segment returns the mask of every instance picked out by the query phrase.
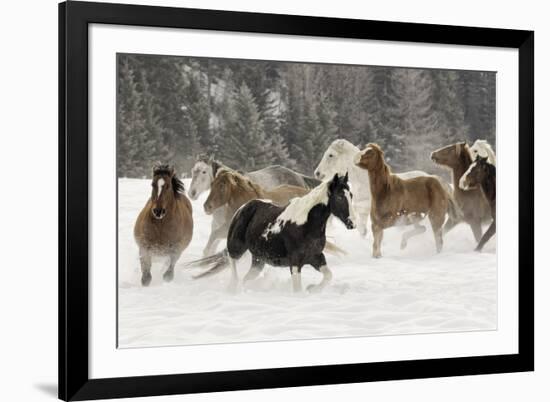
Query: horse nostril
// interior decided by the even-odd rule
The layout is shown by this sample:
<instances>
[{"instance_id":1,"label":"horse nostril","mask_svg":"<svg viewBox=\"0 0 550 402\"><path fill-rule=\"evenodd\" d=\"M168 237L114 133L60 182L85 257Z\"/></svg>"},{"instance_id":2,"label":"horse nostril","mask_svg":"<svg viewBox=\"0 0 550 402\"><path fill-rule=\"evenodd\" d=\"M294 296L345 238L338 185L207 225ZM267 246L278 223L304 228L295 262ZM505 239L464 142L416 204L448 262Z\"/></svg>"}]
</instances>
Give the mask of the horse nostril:
<instances>
[{"instance_id":1,"label":"horse nostril","mask_svg":"<svg viewBox=\"0 0 550 402\"><path fill-rule=\"evenodd\" d=\"M192 191L191 191L190 195L192 196L190 197L195 197L196 192L194 190Z\"/></svg>"},{"instance_id":2,"label":"horse nostril","mask_svg":"<svg viewBox=\"0 0 550 402\"><path fill-rule=\"evenodd\" d=\"M165 211L164 209L160 208L155 208L153 209L153 213L156 217L160 217Z\"/></svg>"}]
</instances>

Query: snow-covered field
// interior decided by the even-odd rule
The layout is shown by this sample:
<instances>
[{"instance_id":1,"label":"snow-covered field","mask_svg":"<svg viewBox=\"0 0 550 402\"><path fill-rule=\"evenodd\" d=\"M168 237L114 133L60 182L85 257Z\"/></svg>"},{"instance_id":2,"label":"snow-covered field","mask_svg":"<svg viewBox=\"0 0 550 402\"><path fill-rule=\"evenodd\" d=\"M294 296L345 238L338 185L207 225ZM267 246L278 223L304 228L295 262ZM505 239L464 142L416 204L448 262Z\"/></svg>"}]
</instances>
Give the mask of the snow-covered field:
<instances>
[{"instance_id":1,"label":"snow-covered field","mask_svg":"<svg viewBox=\"0 0 550 402\"><path fill-rule=\"evenodd\" d=\"M202 271L183 267L184 262L200 258L210 230L210 217L204 214L202 205L208 194L204 194L193 204L194 230L193 240L176 265L175 281L167 284L161 281L166 261L154 261L152 285L146 288L141 287L138 253L132 234L134 221L150 193L150 180L119 179L119 307L119 347L135 347L339 337L482 330L497 329L497 276L496 239L492 239L481 253L472 252L475 242L468 226L461 224L445 237L443 253L436 254L431 230L410 240L407 250L399 250L399 242L403 229L398 228L385 231L381 259L370 258L372 234L363 240L355 230L349 231L335 219L329 226L327 235L349 254L343 257L327 256L328 263L333 272L333 282L320 294L293 294L289 269L266 267L262 276L236 294L226 292L229 276L228 270L210 278L195 281L190 277ZM304 289L308 284L320 281L321 275L307 265L302 272ZM250 258L246 253L238 265L241 278L249 268Z\"/></svg>"}]
</instances>

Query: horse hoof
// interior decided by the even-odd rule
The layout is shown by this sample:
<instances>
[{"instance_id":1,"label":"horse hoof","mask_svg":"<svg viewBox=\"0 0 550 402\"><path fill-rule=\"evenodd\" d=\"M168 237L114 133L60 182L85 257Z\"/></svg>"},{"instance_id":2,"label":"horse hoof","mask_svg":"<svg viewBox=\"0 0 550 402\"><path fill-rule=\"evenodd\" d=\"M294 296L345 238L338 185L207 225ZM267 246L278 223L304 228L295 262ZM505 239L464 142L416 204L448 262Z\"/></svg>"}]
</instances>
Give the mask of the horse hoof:
<instances>
[{"instance_id":1,"label":"horse hoof","mask_svg":"<svg viewBox=\"0 0 550 402\"><path fill-rule=\"evenodd\" d=\"M382 255L380 254L373 254L373 255L372 257L376 259L378 259L382 257Z\"/></svg>"},{"instance_id":2,"label":"horse hoof","mask_svg":"<svg viewBox=\"0 0 550 402\"><path fill-rule=\"evenodd\" d=\"M171 282L173 280L174 276L174 272L172 271L168 271L163 274L163 278L165 282Z\"/></svg>"},{"instance_id":3,"label":"horse hoof","mask_svg":"<svg viewBox=\"0 0 550 402\"><path fill-rule=\"evenodd\" d=\"M401 250L403 250L407 247L407 243L406 241L402 241L400 247Z\"/></svg>"},{"instance_id":4,"label":"horse hoof","mask_svg":"<svg viewBox=\"0 0 550 402\"><path fill-rule=\"evenodd\" d=\"M313 294L320 293L322 289L321 288L320 286L312 284L308 285L307 288L306 288L308 292Z\"/></svg>"},{"instance_id":5,"label":"horse hoof","mask_svg":"<svg viewBox=\"0 0 550 402\"><path fill-rule=\"evenodd\" d=\"M152 277L153 276L149 273L145 274L143 274L141 278L141 282L142 286L147 286L151 283Z\"/></svg>"}]
</instances>

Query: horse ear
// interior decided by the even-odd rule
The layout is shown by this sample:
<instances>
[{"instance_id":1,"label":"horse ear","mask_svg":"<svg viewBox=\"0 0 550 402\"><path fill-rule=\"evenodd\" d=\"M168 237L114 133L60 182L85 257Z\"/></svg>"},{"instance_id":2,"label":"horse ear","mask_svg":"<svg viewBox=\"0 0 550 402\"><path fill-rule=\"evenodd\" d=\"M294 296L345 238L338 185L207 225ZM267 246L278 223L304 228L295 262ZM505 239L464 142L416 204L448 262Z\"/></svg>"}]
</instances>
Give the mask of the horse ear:
<instances>
[{"instance_id":1,"label":"horse ear","mask_svg":"<svg viewBox=\"0 0 550 402\"><path fill-rule=\"evenodd\" d=\"M212 154L210 154L208 158L209 163L212 163L214 160L214 155Z\"/></svg>"},{"instance_id":2,"label":"horse ear","mask_svg":"<svg viewBox=\"0 0 550 402\"><path fill-rule=\"evenodd\" d=\"M344 183L347 183L348 181L348 171L346 171L346 173L344 177Z\"/></svg>"}]
</instances>

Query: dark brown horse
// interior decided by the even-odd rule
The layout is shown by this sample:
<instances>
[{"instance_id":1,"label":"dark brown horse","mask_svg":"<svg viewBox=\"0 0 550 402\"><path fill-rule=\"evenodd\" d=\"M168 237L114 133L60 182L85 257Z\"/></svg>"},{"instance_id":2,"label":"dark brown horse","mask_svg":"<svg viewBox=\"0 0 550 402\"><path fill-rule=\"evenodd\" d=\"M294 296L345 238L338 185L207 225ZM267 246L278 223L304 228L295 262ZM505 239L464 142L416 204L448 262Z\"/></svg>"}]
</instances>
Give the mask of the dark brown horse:
<instances>
[{"instance_id":1,"label":"dark brown horse","mask_svg":"<svg viewBox=\"0 0 550 402\"><path fill-rule=\"evenodd\" d=\"M482 236L482 223L491 220L490 207L480 189L466 191L460 188L459 183L461 177L468 169L472 162L471 154L468 146L465 141L460 143L452 144L432 152L431 159L436 163L447 167L452 170L453 182L453 194L456 201L462 212L463 220L470 225L472 231L476 241L479 242ZM452 229L460 221L456 220L449 220L445 225L444 231L445 233Z\"/></svg>"},{"instance_id":2,"label":"dark brown horse","mask_svg":"<svg viewBox=\"0 0 550 402\"><path fill-rule=\"evenodd\" d=\"M381 257L381 243L384 229L394 226L416 224L427 216L430 221L434 235L437 253L441 251L443 242L442 233L442 227L445 222L447 212L453 216L458 214L458 209L438 178L434 176L421 176L408 179L403 179L392 173L390 167L385 163L383 150L377 144L371 143L355 157L356 165L368 171L372 201L370 216L372 221L372 229L374 238L373 247L373 258Z\"/></svg>"},{"instance_id":3,"label":"dark brown horse","mask_svg":"<svg viewBox=\"0 0 550 402\"><path fill-rule=\"evenodd\" d=\"M177 177L173 168L168 165L157 165L153 168L152 191L151 196L137 218L134 228L134 236L139 248L139 253L142 273L141 282L143 286L149 285L152 278L151 274L152 256L169 257L169 265L163 276L164 280L168 282L172 280L174 275L174 267L181 254L187 247L192 239L193 229L192 206L185 194L184 185Z\"/></svg>"},{"instance_id":4,"label":"dark brown horse","mask_svg":"<svg viewBox=\"0 0 550 402\"><path fill-rule=\"evenodd\" d=\"M480 252L487 241L496 233L496 167L488 162L488 157L482 157L478 155L475 161L471 164L469 168L460 179L459 185L462 190L468 191L476 188L480 188L482 193L489 204L491 209L491 213L493 221L485 233L484 233L475 250Z\"/></svg>"}]
</instances>

